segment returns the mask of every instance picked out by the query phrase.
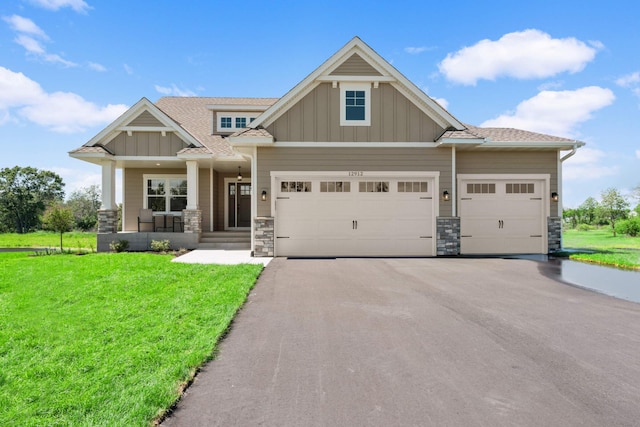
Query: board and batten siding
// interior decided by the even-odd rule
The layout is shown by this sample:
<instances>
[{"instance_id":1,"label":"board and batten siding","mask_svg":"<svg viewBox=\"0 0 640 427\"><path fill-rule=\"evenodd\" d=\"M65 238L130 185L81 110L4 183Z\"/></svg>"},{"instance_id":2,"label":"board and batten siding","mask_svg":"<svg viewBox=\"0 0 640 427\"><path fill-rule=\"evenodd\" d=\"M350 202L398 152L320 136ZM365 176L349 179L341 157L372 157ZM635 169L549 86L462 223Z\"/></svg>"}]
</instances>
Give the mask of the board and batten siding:
<instances>
[{"instance_id":1,"label":"board and batten siding","mask_svg":"<svg viewBox=\"0 0 640 427\"><path fill-rule=\"evenodd\" d=\"M440 172L439 183L440 187L436 193L440 195L446 189L451 191L451 149L446 148L313 148L266 147L258 149L257 174L257 186L255 194L259 194L266 189L271 198L275 193L275 189L271 189L271 171L385 171L403 171ZM257 216L271 216L270 202L264 202L258 199L258 207ZM439 216L451 216L451 202L441 202Z\"/></svg>"},{"instance_id":2,"label":"board and batten siding","mask_svg":"<svg viewBox=\"0 0 640 427\"><path fill-rule=\"evenodd\" d=\"M546 174L550 175L550 187L547 197L550 197L552 192L558 192L557 157L557 151L504 151L499 152L487 151L477 151L458 151L456 154L456 172L459 174ZM551 203L551 216L558 216L558 203Z\"/></svg>"},{"instance_id":3,"label":"board and batten siding","mask_svg":"<svg viewBox=\"0 0 640 427\"><path fill-rule=\"evenodd\" d=\"M371 126L340 126L340 89L332 87L331 83L322 83L266 128L279 141L302 142L433 142L442 134L443 129L390 84L380 83L378 88L371 88Z\"/></svg>"},{"instance_id":4,"label":"board and batten siding","mask_svg":"<svg viewBox=\"0 0 640 427\"><path fill-rule=\"evenodd\" d=\"M112 140L106 144L106 148L118 156L176 156L176 153L188 145L183 141L173 132L169 132L163 137L160 132L132 132L132 136L128 136L126 132L122 132Z\"/></svg>"}]
</instances>

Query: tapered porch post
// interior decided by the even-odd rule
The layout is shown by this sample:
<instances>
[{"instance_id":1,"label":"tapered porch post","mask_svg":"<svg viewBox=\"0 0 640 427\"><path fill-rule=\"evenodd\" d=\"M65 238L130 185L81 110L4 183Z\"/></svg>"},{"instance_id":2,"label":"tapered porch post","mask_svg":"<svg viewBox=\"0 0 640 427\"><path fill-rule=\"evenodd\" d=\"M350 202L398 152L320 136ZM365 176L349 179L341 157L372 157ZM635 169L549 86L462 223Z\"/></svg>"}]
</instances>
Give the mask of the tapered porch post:
<instances>
[{"instance_id":1,"label":"tapered porch post","mask_svg":"<svg viewBox=\"0 0 640 427\"><path fill-rule=\"evenodd\" d=\"M201 233L202 229L202 217L201 212L198 208L198 202L197 198L198 190L198 163L194 160L186 160L187 172L187 205L183 212L184 218L184 233Z\"/></svg>"}]
</instances>

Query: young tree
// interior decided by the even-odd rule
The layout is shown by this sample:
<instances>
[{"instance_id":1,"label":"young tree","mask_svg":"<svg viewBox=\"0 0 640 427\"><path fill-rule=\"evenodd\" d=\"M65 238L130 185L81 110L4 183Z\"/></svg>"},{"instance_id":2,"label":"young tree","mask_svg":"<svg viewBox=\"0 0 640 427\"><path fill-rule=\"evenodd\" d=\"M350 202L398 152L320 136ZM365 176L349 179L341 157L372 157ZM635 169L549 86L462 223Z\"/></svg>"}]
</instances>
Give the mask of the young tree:
<instances>
[{"instance_id":1,"label":"young tree","mask_svg":"<svg viewBox=\"0 0 640 427\"><path fill-rule=\"evenodd\" d=\"M91 186L72 192L67 201L66 205L70 208L73 213L76 227L82 230L86 231L95 229L98 220L97 213L101 205L101 194L99 186L95 185L91 185Z\"/></svg>"},{"instance_id":2,"label":"young tree","mask_svg":"<svg viewBox=\"0 0 640 427\"><path fill-rule=\"evenodd\" d=\"M60 233L60 251L63 252L63 242L62 238L64 232L70 231L73 229L74 221L74 217L71 210L58 204L59 205L52 205L45 213L43 217L43 224L46 229Z\"/></svg>"},{"instance_id":3,"label":"young tree","mask_svg":"<svg viewBox=\"0 0 640 427\"><path fill-rule=\"evenodd\" d=\"M601 192L601 201L599 208L601 216L608 221L612 228L614 238L616 235L615 224L617 220L626 218L628 213L629 204L619 191L614 188L609 188Z\"/></svg>"},{"instance_id":4,"label":"young tree","mask_svg":"<svg viewBox=\"0 0 640 427\"><path fill-rule=\"evenodd\" d=\"M17 166L12 168L4 168L0 170L0 220L7 229L14 230L20 233L26 233L38 225L42 214L50 203L61 201L64 195L64 184L61 177L51 171L41 170L31 167L21 167Z\"/></svg>"},{"instance_id":5,"label":"young tree","mask_svg":"<svg viewBox=\"0 0 640 427\"><path fill-rule=\"evenodd\" d=\"M580 221L593 226L596 219L597 210L599 205L597 201L593 197L589 197L577 208L581 211L581 216Z\"/></svg>"}]
</instances>

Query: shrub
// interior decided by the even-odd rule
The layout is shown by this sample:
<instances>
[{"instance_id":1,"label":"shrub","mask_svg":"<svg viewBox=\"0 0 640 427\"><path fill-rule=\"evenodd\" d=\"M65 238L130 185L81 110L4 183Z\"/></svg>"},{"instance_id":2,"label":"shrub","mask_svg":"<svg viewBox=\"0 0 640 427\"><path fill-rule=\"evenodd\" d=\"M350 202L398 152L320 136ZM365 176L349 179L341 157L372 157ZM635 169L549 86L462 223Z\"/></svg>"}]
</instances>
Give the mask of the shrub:
<instances>
[{"instance_id":1,"label":"shrub","mask_svg":"<svg viewBox=\"0 0 640 427\"><path fill-rule=\"evenodd\" d=\"M615 225L615 230L617 233L624 234L634 237L638 236L640 233L640 218L636 217L620 221Z\"/></svg>"},{"instance_id":2,"label":"shrub","mask_svg":"<svg viewBox=\"0 0 640 427\"><path fill-rule=\"evenodd\" d=\"M594 229L594 226L588 224L582 223L580 225L579 223L576 229L579 231L590 231Z\"/></svg>"},{"instance_id":3,"label":"shrub","mask_svg":"<svg viewBox=\"0 0 640 427\"><path fill-rule=\"evenodd\" d=\"M152 240L150 244L151 250L155 252L167 252L171 250L170 241L168 240L162 240L160 241Z\"/></svg>"},{"instance_id":4,"label":"shrub","mask_svg":"<svg viewBox=\"0 0 640 427\"><path fill-rule=\"evenodd\" d=\"M119 253L122 252L126 251L129 247L129 242L126 240L118 240L116 241L112 241L109 246L111 250L111 251Z\"/></svg>"}]
</instances>

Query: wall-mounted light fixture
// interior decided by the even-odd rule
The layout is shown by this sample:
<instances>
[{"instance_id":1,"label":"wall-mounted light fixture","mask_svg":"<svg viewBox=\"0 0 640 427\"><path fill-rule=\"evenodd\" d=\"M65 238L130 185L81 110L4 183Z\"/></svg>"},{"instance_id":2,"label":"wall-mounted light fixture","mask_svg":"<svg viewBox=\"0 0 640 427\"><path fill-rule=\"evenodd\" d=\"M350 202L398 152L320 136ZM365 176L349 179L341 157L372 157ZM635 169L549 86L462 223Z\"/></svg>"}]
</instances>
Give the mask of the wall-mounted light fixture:
<instances>
[{"instance_id":1,"label":"wall-mounted light fixture","mask_svg":"<svg viewBox=\"0 0 640 427\"><path fill-rule=\"evenodd\" d=\"M261 199L262 201L266 201L267 199L267 192L266 190L262 190L261 195Z\"/></svg>"},{"instance_id":2,"label":"wall-mounted light fixture","mask_svg":"<svg viewBox=\"0 0 640 427\"><path fill-rule=\"evenodd\" d=\"M239 165L238 169L238 173L237 178L238 181L242 181L243 177L241 173L241 168Z\"/></svg>"},{"instance_id":3,"label":"wall-mounted light fixture","mask_svg":"<svg viewBox=\"0 0 640 427\"><path fill-rule=\"evenodd\" d=\"M442 194L442 197L443 201L449 201L450 197L448 190L444 190Z\"/></svg>"},{"instance_id":4,"label":"wall-mounted light fixture","mask_svg":"<svg viewBox=\"0 0 640 427\"><path fill-rule=\"evenodd\" d=\"M551 195L551 200L554 202L558 202L559 198L559 196L557 192L552 192Z\"/></svg>"}]
</instances>

